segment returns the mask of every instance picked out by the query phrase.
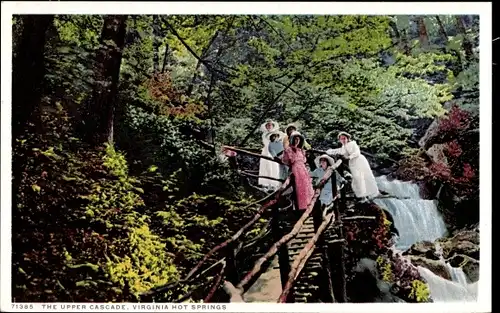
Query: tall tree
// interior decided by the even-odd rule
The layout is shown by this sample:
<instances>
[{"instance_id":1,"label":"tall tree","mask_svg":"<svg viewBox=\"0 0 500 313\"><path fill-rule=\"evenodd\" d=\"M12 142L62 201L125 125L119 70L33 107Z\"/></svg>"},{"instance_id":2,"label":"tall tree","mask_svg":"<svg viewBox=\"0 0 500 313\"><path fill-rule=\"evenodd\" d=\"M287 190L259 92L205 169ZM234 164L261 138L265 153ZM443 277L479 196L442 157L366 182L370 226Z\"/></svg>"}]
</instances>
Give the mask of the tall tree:
<instances>
[{"instance_id":1,"label":"tall tree","mask_svg":"<svg viewBox=\"0 0 500 313\"><path fill-rule=\"evenodd\" d=\"M411 48L408 39L406 31L406 29L401 29L401 32L399 29L397 24L395 20L390 20L389 25L391 28L393 32L394 39L397 43L399 47L403 52L406 56L411 54Z\"/></svg>"},{"instance_id":2,"label":"tall tree","mask_svg":"<svg viewBox=\"0 0 500 313\"><path fill-rule=\"evenodd\" d=\"M442 38L445 44L448 42L448 35L445 28L443 23L439 15L436 15L435 17L437 22L439 31L438 32L439 34Z\"/></svg>"},{"instance_id":3,"label":"tall tree","mask_svg":"<svg viewBox=\"0 0 500 313\"><path fill-rule=\"evenodd\" d=\"M465 25L464 20L463 21L464 16L456 16L455 18L456 22L456 26L459 34L461 34L463 38L462 41L462 47L465 53L466 58L467 62L471 61L473 57L473 47L471 42L468 37Z\"/></svg>"},{"instance_id":4,"label":"tall tree","mask_svg":"<svg viewBox=\"0 0 500 313\"><path fill-rule=\"evenodd\" d=\"M417 27L418 25L419 40L421 48L425 49L428 48L429 44L429 40L425 23L424 22L424 16L418 16L414 19L416 19Z\"/></svg>"},{"instance_id":5,"label":"tall tree","mask_svg":"<svg viewBox=\"0 0 500 313\"><path fill-rule=\"evenodd\" d=\"M17 52L13 61L13 96L12 111L13 141L20 135L31 115L40 101L42 85L45 72L44 59L44 50L46 39L46 32L48 28L52 23L54 19L54 15L26 15L21 18L23 29Z\"/></svg>"},{"instance_id":6,"label":"tall tree","mask_svg":"<svg viewBox=\"0 0 500 313\"><path fill-rule=\"evenodd\" d=\"M160 73L159 72L159 61L160 63L159 56L159 49L161 45L160 37L161 35L158 15L153 15L153 22L152 26L153 30L153 70L154 74Z\"/></svg>"},{"instance_id":7,"label":"tall tree","mask_svg":"<svg viewBox=\"0 0 500 313\"><path fill-rule=\"evenodd\" d=\"M99 145L105 142L113 142L113 132L117 92L122 55L122 51L124 46L126 30L126 22L127 16L123 15L110 15L105 18L100 40L101 45L97 52L96 61L94 72L96 82L94 88L92 100L89 105L88 118L86 122L91 127L86 130L90 133L87 134L93 144Z\"/></svg>"}]
</instances>

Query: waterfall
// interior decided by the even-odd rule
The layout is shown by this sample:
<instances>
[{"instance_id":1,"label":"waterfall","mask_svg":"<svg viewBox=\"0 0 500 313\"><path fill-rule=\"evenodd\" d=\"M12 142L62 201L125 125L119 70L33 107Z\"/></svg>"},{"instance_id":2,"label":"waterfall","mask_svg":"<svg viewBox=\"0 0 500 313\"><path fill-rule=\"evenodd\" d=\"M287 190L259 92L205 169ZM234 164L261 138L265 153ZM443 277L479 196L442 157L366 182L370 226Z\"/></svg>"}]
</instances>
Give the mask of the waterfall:
<instances>
[{"instance_id":1,"label":"waterfall","mask_svg":"<svg viewBox=\"0 0 500 313\"><path fill-rule=\"evenodd\" d=\"M433 242L447 234L447 230L442 217L438 210L434 200L426 200L421 198L420 193L419 186L410 182L404 182L396 180L389 181L386 176L380 176L376 178L379 189L389 194L392 198L386 198L374 199L375 203L384 208L392 215L395 226L399 230L399 235L394 248L400 251L406 250L415 243L423 241L428 241ZM477 301L477 282L469 285L467 277L462 269L453 267L445 261L442 255L442 247L436 242L436 251L451 276L452 280L445 279L435 274L425 267L417 266L418 271L428 284L431 296L435 302L464 302Z\"/></svg>"},{"instance_id":2,"label":"waterfall","mask_svg":"<svg viewBox=\"0 0 500 313\"><path fill-rule=\"evenodd\" d=\"M417 266L418 270L421 275L426 281L429 287L431 296L434 302L473 302L477 301L477 283L467 284L466 278L461 268L453 268L448 265L448 269L452 268L452 271L458 273L458 277L453 275L450 271L453 281L445 279L435 274L428 269L420 266Z\"/></svg>"},{"instance_id":3,"label":"waterfall","mask_svg":"<svg viewBox=\"0 0 500 313\"><path fill-rule=\"evenodd\" d=\"M446 267L452 279L452 281L456 282L463 286L467 286L468 282L468 281L467 277L462 268L458 267L453 267L448 263L446 263Z\"/></svg>"},{"instance_id":4,"label":"waterfall","mask_svg":"<svg viewBox=\"0 0 500 313\"><path fill-rule=\"evenodd\" d=\"M396 248L403 251L408 249L413 244L422 241L428 241L432 242L446 235L447 231L444 221L438 210L434 200L426 200L421 198L418 185L408 182L404 182L396 180L392 181L388 181L386 176L380 176L376 178L379 189L386 192L395 198L387 198L375 199L374 202L378 205L385 208L393 217L395 225L399 232L399 237L396 243Z\"/></svg>"}]
</instances>

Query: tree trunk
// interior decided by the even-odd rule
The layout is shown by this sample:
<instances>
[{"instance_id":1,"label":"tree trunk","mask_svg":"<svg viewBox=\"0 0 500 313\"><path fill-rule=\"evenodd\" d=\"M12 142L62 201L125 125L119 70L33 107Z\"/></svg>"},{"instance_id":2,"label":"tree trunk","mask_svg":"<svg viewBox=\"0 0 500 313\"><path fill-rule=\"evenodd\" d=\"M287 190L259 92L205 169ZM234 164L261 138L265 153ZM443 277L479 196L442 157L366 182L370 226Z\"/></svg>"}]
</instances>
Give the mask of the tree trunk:
<instances>
[{"instance_id":1,"label":"tree trunk","mask_svg":"<svg viewBox=\"0 0 500 313\"><path fill-rule=\"evenodd\" d=\"M154 74L160 73L159 72L159 49L161 44L159 39L160 37L159 25L158 20L159 20L157 15L153 15L153 22L152 26L153 30L153 70Z\"/></svg>"},{"instance_id":2,"label":"tree trunk","mask_svg":"<svg viewBox=\"0 0 500 313\"><path fill-rule=\"evenodd\" d=\"M195 68L193 76L185 94L189 97L192 93L195 83L199 75L198 74L199 71L201 66L201 62L199 59ZM200 57L203 60L206 56L212 45L215 41L216 39L219 35L219 31L216 31L215 33L206 47L204 48Z\"/></svg>"},{"instance_id":3,"label":"tree trunk","mask_svg":"<svg viewBox=\"0 0 500 313\"><path fill-rule=\"evenodd\" d=\"M119 77L122 55L126 31L126 15L108 15L105 19L100 41L101 45L97 52L96 61L96 66L94 73L96 82L95 83L92 100L89 106L87 125L90 125L87 135L93 145L99 145L106 142L113 143L113 126Z\"/></svg>"},{"instance_id":4,"label":"tree trunk","mask_svg":"<svg viewBox=\"0 0 500 313\"><path fill-rule=\"evenodd\" d=\"M471 61L474 55L473 52L473 48L472 44L467 35L466 30L462 16L456 16L455 18L456 22L456 26L458 30L459 33L463 35L462 47L465 53L467 62Z\"/></svg>"},{"instance_id":5,"label":"tree trunk","mask_svg":"<svg viewBox=\"0 0 500 313\"><path fill-rule=\"evenodd\" d=\"M395 22L391 20L390 24L390 28L391 27L394 33L395 39L399 47L403 52L406 56L411 54L411 49L407 39L406 32L405 30L399 31Z\"/></svg>"},{"instance_id":6,"label":"tree trunk","mask_svg":"<svg viewBox=\"0 0 500 313\"><path fill-rule=\"evenodd\" d=\"M448 36L445 28L443 24L443 23L440 18L439 15L436 15L435 17L438 25L439 33L443 40L445 44L448 42Z\"/></svg>"},{"instance_id":7,"label":"tree trunk","mask_svg":"<svg viewBox=\"0 0 500 313\"><path fill-rule=\"evenodd\" d=\"M166 69L168 63L169 57L169 46L167 42L165 45L165 50L163 62L161 73L164 73Z\"/></svg>"},{"instance_id":8,"label":"tree trunk","mask_svg":"<svg viewBox=\"0 0 500 313\"><path fill-rule=\"evenodd\" d=\"M16 50L16 54L13 60L12 83L12 138L11 145L13 150L12 157L12 208L13 222L18 221L17 213L17 204L22 195L19 190L22 181L23 173L22 169L28 160L26 154L22 153L16 153L17 149L17 144L16 139L21 139L40 102L45 71L44 58L44 51L46 39L46 31L53 21L54 15L25 15L21 17L23 25L22 33ZM37 125L40 121L36 121Z\"/></svg>"},{"instance_id":9,"label":"tree trunk","mask_svg":"<svg viewBox=\"0 0 500 313\"><path fill-rule=\"evenodd\" d=\"M445 45L442 50L444 51L442 52L446 52L446 45L448 42L448 35L441 19L437 14L435 17L438 25L439 33L443 40ZM453 49L452 53L457 59L456 66L453 66L452 71L453 69L453 73L456 77L463 69L462 59L461 56L460 51L454 50Z\"/></svg>"},{"instance_id":10,"label":"tree trunk","mask_svg":"<svg viewBox=\"0 0 500 313\"><path fill-rule=\"evenodd\" d=\"M23 21L23 29L16 55L13 61L12 84L12 136L13 142L21 135L27 123L40 101L45 70L44 59L44 50L46 39L46 31L53 21L54 15L26 15L22 17Z\"/></svg>"},{"instance_id":11,"label":"tree trunk","mask_svg":"<svg viewBox=\"0 0 500 313\"><path fill-rule=\"evenodd\" d=\"M424 17L422 16L417 16L416 18L416 22L418 27L419 39L421 48L426 49L429 47L429 40L426 27L424 21Z\"/></svg>"}]
</instances>

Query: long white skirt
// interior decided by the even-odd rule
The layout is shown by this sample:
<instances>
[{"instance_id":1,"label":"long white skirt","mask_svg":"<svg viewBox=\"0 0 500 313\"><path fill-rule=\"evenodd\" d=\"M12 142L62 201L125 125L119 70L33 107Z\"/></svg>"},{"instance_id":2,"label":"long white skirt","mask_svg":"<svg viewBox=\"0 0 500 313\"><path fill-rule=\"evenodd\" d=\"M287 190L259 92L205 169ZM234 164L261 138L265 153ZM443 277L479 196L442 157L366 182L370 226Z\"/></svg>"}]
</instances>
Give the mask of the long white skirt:
<instances>
[{"instance_id":1,"label":"long white skirt","mask_svg":"<svg viewBox=\"0 0 500 313\"><path fill-rule=\"evenodd\" d=\"M352 178L352 189L356 196L357 197L374 197L379 195L379 190L375 178L368 162L365 156L361 155L353 159L349 160L349 167L351 172Z\"/></svg>"},{"instance_id":2,"label":"long white skirt","mask_svg":"<svg viewBox=\"0 0 500 313\"><path fill-rule=\"evenodd\" d=\"M280 167L278 163L274 162L264 159L260 159L259 176L265 176L272 177L278 179L280 178ZM272 180L264 178L258 178L258 184L265 187L277 188L282 184L278 181ZM268 150L268 146L264 146L262 150L262 155L272 157Z\"/></svg>"}]
</instances>

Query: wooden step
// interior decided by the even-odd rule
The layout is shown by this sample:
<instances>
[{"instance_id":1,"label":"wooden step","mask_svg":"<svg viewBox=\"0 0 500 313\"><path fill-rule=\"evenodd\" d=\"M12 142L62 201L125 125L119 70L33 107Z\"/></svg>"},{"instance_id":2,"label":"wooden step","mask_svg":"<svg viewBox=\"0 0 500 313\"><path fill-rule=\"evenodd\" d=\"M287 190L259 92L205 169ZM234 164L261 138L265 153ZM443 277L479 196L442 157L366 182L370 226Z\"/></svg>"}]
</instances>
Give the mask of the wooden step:
<instances>
[{"instance_id":1,"label":"wooden step","mask_svg":"<svg viewBox=\"0 0 500 313\"><path fill-rule=\"evenodd\" d=\"M296 238L291 240L288 244L289 246L294 245L301 245L305 246L310 239L310 238L303 237L303 238L296 239Z\"/></svg>"},{"instance_id":2,"label":"wooden step","mask_svg":"<svg viewBox=\"0 0 500 313\"><path fill-rule=\"evenodd\" d=\"M303 250L301 249L297 249L293 250L289 250L289 256L294 256L300 254L300 252Z\"/></svg>"}]
</instances>

